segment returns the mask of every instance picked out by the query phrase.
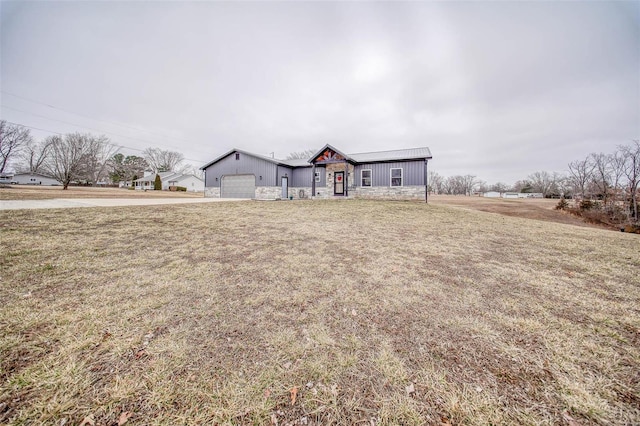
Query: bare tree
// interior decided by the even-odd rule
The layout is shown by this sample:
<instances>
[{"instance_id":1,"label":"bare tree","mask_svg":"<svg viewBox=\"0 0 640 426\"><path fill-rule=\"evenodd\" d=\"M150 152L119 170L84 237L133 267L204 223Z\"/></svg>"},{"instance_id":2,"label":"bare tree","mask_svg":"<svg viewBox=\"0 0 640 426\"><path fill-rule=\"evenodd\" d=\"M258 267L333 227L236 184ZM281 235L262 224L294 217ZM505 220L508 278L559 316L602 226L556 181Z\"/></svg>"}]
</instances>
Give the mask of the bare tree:
<instances>
[{"instance_id":1,"label":"bare tree","mask_svg":"<svg viewBox=\"0 0 640 426\"><path fill-rule=\"evenodd\" d=\"M533 187L531 182L530 181L525 179L526 180L519 180L515 182L513 188L515 192L519 192L526 193L531 192L533 191Z\"/></svg>"},{"instance_id":2,"label":"bare tree","mask_svg":"<svg viewBox=\"0 0 640 426\"><path fill-rule=\"evenodd\" d=\"M613 201L620 201L621 199L620 195L622 191L621 190L622 183L625 173L624 174L625 166L625 157L619 147L616 152L610 156L610 167L611 183L613 190Z\"/></svg>"},{"instance_id":3,"label":"bare tree","mask_svg":"<svg viewBox=\"0 0 640 426\"><path fill-rule=\"evenodd\" d=\"M553 177L555 184L555 189L558 195L564 198L564 197L571 196L571 189L569 180L563 173L553 172Z\"/></svg>"},{"instance_id":4,"label":"bare tree","mask_svg":"<svg viewBox=\"0 0 640 426\"><path fill-rule=\"evenodd\" d=\"M38 173L42 168L49 152L50 142L46 139L38 142L31 140L26 144L21 154L23 161L23 170L30 173Z\"/></svg>"},{"instance_id":5,"label":"bare tree","mask_svg":"<svg viewBox=\"0 0 640 426\"><path fill-rule=\"evenodd\" d=\"M538 171L533 173L528 176L528 180L531 184L532 192L542 193L544 197L549 196L555 189L555 182L554 175L546 171Z\"/></svg>"},{"instance_id":6,"label":"bare tree","mask_svg":"<svg viewBox=\"0 0 640 426\"><path fill-rule=\"evenodd\" d=\"M0 173L4 172L11 159L20 152L25 145L32 141L29 129L22 126L9 123L5 120L0 120Z\"/></svg>"},{"instance_id":7,"label":"bare tree","mask_svg":"<svg viewBox=\"0 0 640 426\"><path fill-rule=\"evenodd\" d=\"M625 159L624 173L627 179L627 185L629 193L630 212L633 220L637 222L639 218L638 213L638 188L640 181L640 140L634 140L631 145L620 147L620 151Z\"/></svg>"},{"instance_id":8,"label":"bare tree","mask_svg":"<svg viewBox=\"0 0 640 426\"><path fill-rule=\"evenodd\" d=\"M478 185L481 182L473 175L463 175L461 181L463 186L463 190L465 195L471 196L474 190Z\"/></svg>"},{"instance_id":9,"label":"bare tree","mask_svg":"<svg viewBox=\"0 0 640 426\"><path fill-rule=\"evenodd\" d=\"M290 160L293 159L302 159L307 160L318 151L313 149L308 149L306 150L297 152L293 152L287 155L286 159Z\"/></svg>"},{"instance_id":10,"label":"bare tree","mask_svg":"<svg viewBox=\"0 0 640 426\"><path fill-rule=\"evenodd\" d=\"M434 193L439 194L444 192L443 189L444 178L435 171L428 171L428 189L430 193Z\"/></svg>"},{"instance_id":11,"label":"bare tree","mask_svg":"<svg viewBox=\"0 0 640 426\"><path fill-rule=\"evenodd\" d=\"M175 151L162 150L158 148L146 148L143 153L145 159L153 171L157 173L171 171L176 171L180 166L184 160L184 155Z\"/></svg>"},{"instance_id":12,"label":"bare tree","mask_svg":"<svg viewBox=\"0 0 640 426\"><path fill-rule=\"evenodd\" d=\"M593 153L590 155L593 166L593 182L599 196L601 195L604 205L608 205L609 198L611 191L611 156L601 153Z\"/></svg>"},{"instance_id":13,"label":"bare tree","mask_svg":"<svg viewBox=\"0 0 640 426\"><path fill-rule=\"evenodd\" d=\"M502 193L509 191L510 188L506 183L498 182L490 186L489 190L497 192Z\"/></svg>"},{"instance_id":14,"label":"bare tree","mask_svg":"<svg viewBox=\"0 0 640 426\"><path fill-rule=\"evenodd\" d=\"M592 179L595 165L591 162L591 157L588 157L583 160L577 160L568 164L569 171L569 175L573 188L574 196L578 195L583 199L588 198L587 189L588 185Z\"/></svg>"},{"instance_id":15,"label":"bare tree","mask_svg":"<svg viewBox=\"0 0 640 426\"><path fill-rule=\"evenodd\" d=\"M118 147L110 143L109 139L106 136L90 137L87 142L87 151L82 160L82 168L81 177L89 183L93 185L102 180L107 178L109 161L116 151Z\"/></svg>"},{"instance_id":16,"label":"bare tree","mask_svg":"<svg viewBox=\"0 0 640 426\"><path fill-rule=\"evenodd\" d=\"M45 168L52 177L62 183L63 189L67 189L70 183L74 180L83 179L86 168L84 163L87 157L91 155L95 137L89 134L74 133L68 134L63 137L57 136L49 136L46 142L50 144L49 153L44 164Z\"/></svg>"}]
</instances>

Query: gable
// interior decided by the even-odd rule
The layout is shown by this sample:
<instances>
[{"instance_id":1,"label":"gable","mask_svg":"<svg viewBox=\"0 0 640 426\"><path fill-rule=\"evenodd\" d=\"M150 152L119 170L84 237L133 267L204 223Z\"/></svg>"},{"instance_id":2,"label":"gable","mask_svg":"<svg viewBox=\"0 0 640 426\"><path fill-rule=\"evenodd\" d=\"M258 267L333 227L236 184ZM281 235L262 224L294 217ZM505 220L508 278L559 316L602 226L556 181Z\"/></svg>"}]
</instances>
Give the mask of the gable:
<instances>
[{"instance_id":1,"label":"gable","mask_svg":"<svg viewBox=\"0 0 640 426\"><path fill-rule=\"evenodd\" d=\"M336 152L329 148L327 148L324 152L313 160L313 162L318 163L332 163L344 161L346 159L342 155Z\"/></svg>"}]
</instances>

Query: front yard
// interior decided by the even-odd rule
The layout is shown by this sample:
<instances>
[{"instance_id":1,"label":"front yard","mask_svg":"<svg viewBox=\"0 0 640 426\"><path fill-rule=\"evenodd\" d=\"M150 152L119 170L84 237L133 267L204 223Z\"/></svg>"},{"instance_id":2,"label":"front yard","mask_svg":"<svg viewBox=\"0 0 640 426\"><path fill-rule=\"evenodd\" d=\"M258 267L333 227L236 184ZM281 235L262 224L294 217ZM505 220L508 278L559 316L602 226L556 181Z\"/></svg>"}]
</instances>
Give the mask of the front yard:
<instances>
[{"instance_id":1,"label":"front yard","mask_svg":"<svg viewBox=\"0 0 640 426\"><path fill-rule=\"evenodd\" d=\"M640 257L638 236L430 204L350 200L346 201L250 202L134 207L0 212L0 423L57 424L185 424L638 424L640 420Z\"/></svg>"}]
</instances>

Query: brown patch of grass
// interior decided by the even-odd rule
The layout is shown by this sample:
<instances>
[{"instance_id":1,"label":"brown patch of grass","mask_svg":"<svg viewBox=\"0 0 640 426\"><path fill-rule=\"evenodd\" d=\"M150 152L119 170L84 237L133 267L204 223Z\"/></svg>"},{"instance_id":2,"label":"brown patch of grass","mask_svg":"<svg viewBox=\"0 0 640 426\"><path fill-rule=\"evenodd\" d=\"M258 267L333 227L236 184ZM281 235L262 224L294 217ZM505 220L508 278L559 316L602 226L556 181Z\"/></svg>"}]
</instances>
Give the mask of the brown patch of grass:
<instances>
[{"instance_id":1,"label":"brown patch of grass","mask_svg":"<svg viewBox=\"0 0 640 426\"><path fill-rule=\"evenodd\" d=\"M565 411L582 424L631 424L639 422L640 368L640 287L637 236L424 204L351 200L346 202L316 201L190 205L0 212L1 226L0 298L4 303L0 316L0 423L78 423L91 413L99 424L114 424L124 410L135 413L127 424L262 424L270 422L320 424L433 424L447 418L453 424L562 424ZM293 405L290 390L299 389Z\"/></svg>"},{"instance_id":2,"label":"brown patch of grass","mask_svg":"<svg viewBox=\"0 0 640 426\"><path fill-rule=\"evenodd\" d=\"M63 190L61 186L4 185L0 190L0 200L34 200L55 199L60 198L65 199L70 198L74 199L89 198L194 198L202 198L204 193L163 191L153 191L131 190L124 188L77 187L71 186L67 190Z\"/></svg>"},{"instance_id":3,"label":"brown patch of grass","mask_svg":"<svg viewBox=\"0 0 640 426\"><path fill-rule=\"evenodd\" d=\"M555 207L558 203L558 199L542 199L538 198L512 199L494 198L441 195L430 195L429 202L434 204L455 206L473 210L499 214L507 216L518 217L565 224L602 229L613 229L609 226L605 226L601 223L589 223L573 215L566 211L556 210Z\"/></svg>"}]
</instances>

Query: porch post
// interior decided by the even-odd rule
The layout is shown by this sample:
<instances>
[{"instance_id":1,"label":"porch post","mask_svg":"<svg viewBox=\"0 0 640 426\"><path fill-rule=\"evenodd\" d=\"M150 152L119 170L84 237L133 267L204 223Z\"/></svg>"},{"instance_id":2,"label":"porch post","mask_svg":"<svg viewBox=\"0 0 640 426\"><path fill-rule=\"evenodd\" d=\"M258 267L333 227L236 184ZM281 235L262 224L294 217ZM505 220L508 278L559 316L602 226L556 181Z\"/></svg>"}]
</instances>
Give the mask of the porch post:
<instances>
[{"instance_id":1,"label":"porch post","mask_svg":"<svg viewBox=\"0 0 640 426\"><path fill-rule=\"evenodd\" d=\"M314 197L316 193L315 187L316 181L315 182L316 166L314 161L312 169L312 190L311 197Z\"/></svg>"},{"instance_id":2,"label":"porch post","mask_svg":"<svg viewBox=\"0 0 640 426\"><path fill-rule=\"evenodd\" d=\"M345 160L345 173L344 192L344 196L345 198L348 197L348 163L346 159Z\"/></svg>"},{"instance_id":3,"label":"porch post","mask_svg":"<svg viewBox=\"0 0 640 426\"><path fill-rule=\"evenodd\" d=\"M428 160L425 159L425 199L425 203L428 203Z\"/></svg>"}]
</instances>

